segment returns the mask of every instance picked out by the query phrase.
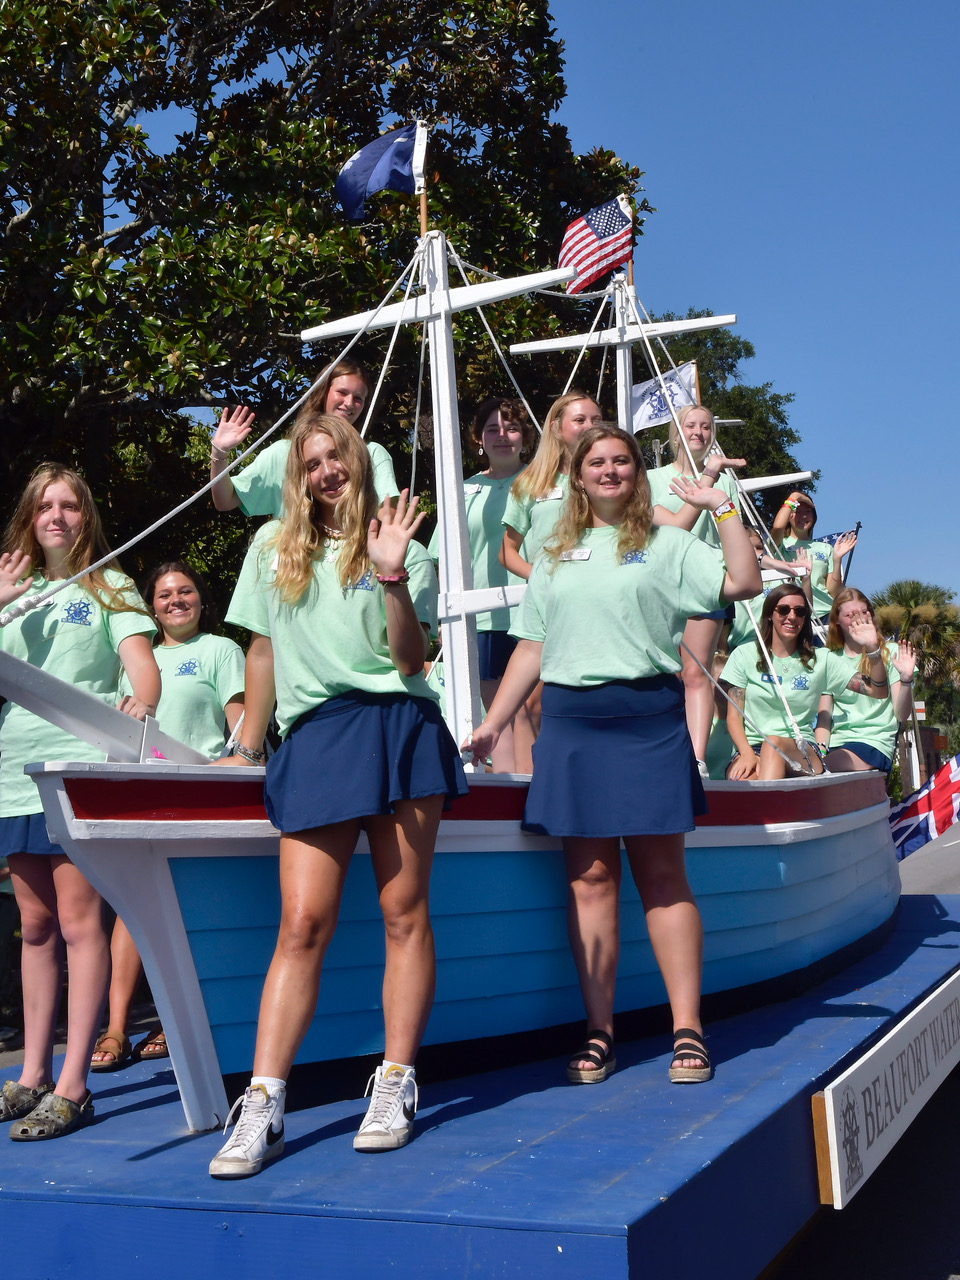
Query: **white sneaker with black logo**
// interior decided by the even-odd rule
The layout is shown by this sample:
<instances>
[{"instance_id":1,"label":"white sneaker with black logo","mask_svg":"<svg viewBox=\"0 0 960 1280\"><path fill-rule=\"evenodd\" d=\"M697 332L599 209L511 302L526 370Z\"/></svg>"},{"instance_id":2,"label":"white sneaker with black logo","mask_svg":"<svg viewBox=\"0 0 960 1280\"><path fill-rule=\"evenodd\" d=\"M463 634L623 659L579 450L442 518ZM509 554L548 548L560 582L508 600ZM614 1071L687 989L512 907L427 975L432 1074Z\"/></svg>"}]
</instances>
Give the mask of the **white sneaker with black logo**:
<instances>
[{"instance_id":1,"label":"white sneaker with black logo","mask_svg":"<svg viewBox=\"0 0 960 1280\"><path fill-rule=\"evenodd\" d=\"M210 1163L209 1172L212 1177L225 1179L252 1176L259 1172L264 1162L275 1158L282 1154L284 1147L284 1130L282 1114L282 1097L272 1098L262 1084L248 1087L232 1108L224 1127L225 1133L239 1107L240 1113L231 1136ZM279 1113L279 1125L274 1123Z\"/></svg>"},{"instance_id":2,"label":"white sneaker with black logo","mask_svg":"<svg viewBox=\"0 0 960 1280\"><path fill-rule=\"evenodd\" d=\"M364 1119L353 1142L356 1151L379 1151L396 1149L406 1144L412 1136L414 1119L418 1103L418 1092L414 1070L391 1065L385 1072L382 1063L370 1078L364 1095L370 1094L370 1103Z\"/></svg>"}]
</instances>

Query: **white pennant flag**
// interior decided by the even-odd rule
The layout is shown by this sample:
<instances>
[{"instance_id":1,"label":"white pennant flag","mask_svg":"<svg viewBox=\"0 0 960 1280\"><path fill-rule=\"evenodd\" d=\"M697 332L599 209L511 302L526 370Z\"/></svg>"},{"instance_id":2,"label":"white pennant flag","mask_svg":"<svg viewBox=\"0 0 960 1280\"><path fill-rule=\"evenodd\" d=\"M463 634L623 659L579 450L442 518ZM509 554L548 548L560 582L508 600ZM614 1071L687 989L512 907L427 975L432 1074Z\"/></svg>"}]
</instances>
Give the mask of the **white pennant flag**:
<instances>
[{"instance_id":1,"label":"white pennant flag","mask_svg":"<svg viewBox=\"0 0 960 1280\"><path fill-rule=\"evenodd\" d=\"M695 361L689 361L662 374L663 385L658 377L632 387L633 433L671 421L672 417L670 404L675 414L686 405L697 403L697 370ZM669 398L669 405L664 394L664 384Z\"/></svg>"}]
</instances>

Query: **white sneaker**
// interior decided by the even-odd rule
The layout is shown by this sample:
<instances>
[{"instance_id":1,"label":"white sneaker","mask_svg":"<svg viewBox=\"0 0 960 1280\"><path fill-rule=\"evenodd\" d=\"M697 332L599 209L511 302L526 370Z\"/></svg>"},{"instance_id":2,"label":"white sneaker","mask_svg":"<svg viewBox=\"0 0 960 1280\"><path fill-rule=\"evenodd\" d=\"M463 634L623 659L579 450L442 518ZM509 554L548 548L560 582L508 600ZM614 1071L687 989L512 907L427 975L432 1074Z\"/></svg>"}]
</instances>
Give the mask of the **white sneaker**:
<instances>
[{"instance_id":1,"label":"white sneaker","mask_svg":"<svg viewBox=\"0 0 960 1280\"><path fill-rule=\"evenodd\" d=\"M404 1146L412 1137L414 1117L418 1103L418 1090L413 1070L391 1066L385 1074L382 1063L370 1078L364 1093L372 1096L364 1119L353 1142L356 1151L377 1151L395 1149Z\"/></svg>"},{"instance_id":2,"label":"white sneaker","mask_svg":"<svg viewBox=\"0 0 960 1280\"><path fill-rule=\"evenodd\" d=\"M284 1126L281 1112L278 1129L274 1127L274 1119L281 1105L280 1098L271 1098L264 1085L249 1086L232 1108L224 1127L225 1134L239 1106L240 1114L231 1136L210 1163L209 1174L216 1178L240 1178L254 1175L259 1172L264 1162L275 1158L282 1154L284 1147Z\"/></svg>"}]
</instances>

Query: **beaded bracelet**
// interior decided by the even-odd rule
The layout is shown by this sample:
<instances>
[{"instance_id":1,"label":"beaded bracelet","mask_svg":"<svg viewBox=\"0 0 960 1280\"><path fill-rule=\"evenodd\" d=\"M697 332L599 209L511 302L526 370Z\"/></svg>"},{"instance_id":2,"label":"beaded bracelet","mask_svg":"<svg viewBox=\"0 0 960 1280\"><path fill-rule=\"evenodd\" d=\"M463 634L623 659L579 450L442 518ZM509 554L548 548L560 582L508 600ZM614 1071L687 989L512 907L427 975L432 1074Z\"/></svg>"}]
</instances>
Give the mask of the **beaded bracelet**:
<instances>
[{"instance_id":1,"label":"beaded bracelet","mask_svg":"<svg viewBox=\"0 0 960 1280\"><path fill-rule=\"evenodd\" d=\"M871 659L873 658L880 657L883 650L879 647L873 651L864 651L866 656Z\"/></svg>"},{"instance_id":2,"label":"beaded bracelet","mask_svg":"<svg viewBox=\"0 0 960 1280\"><path fill-rule=\"evenodd\" d=\"M731 501L727 500L714 510L712 514L717 524L728 518L737 514L735 507Z\"/></svg>"},{"instance_id":3,"label":"beaded bracelet","mask_svg":"<svg viewBox=\"0 0 960 1280\"><path fill-rule=\"evenodd\" d=\"M234 748L234 753L241 756L242 758L255 765L261 765L265 760L266 756L264 751L248 748L238 742Z\"/></svg>"},{"instance_id":4,"label":"beaded bracelet","mask_svg":"<svg viewBox=\"0 0 960 1280\"><path fill-rule=\"evenodd\" d=\"M409 573L406 571L398 575L386 575L376 574L377 581L382 585L403 585L409 582Z\"/></svg>"}]
</instances>

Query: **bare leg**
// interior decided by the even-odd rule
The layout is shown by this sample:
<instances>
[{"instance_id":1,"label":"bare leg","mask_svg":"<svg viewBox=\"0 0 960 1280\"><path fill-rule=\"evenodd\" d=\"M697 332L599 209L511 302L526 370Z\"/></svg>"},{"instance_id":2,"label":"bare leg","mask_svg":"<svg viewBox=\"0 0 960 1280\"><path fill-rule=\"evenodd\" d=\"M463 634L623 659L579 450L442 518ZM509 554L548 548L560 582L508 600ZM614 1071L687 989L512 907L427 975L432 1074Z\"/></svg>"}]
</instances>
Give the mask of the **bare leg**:
<instances>
[{"instance_id":1,"label":"bare leg","mask_svg":"<svg viewBox=\"0 0 960 1280\"><path fill-rule=\"evenodd\" d=\"M111 970L108 998L107 1027L112 1032L125 1034L129 1023L130 1009L142 969L140 957L132 938L119 916L115 922L110 944ZM113 1050L100 1050L91 1055L94 1062L112 1061L115 1056Z\"/></svg>"},{"instance_id":2,"label":"bare leg","mask_svg":"<svg viewBox=\"0 0 960 1280\"><path fill-rule=\"evenodd\" d=\"M814 774L820 774L825 770L816 750L811 745L806 756L801 752L792 738L775 736L761 744L758 778L762 780L778 780L787 776L787 764L780 752L803 766L803 772L807 773L812 764Z\"/></svg>"},{"instance_id":3,"label":"bare leg","mask_svg":"<svg viewBox=\"0 0 960 1280\"><path fill-rule=\"evenodd\" d=\"M101 898L65 854L52 858L59 924L66 948L68 979L68 1013L66 1053L56 1088L56 1093L79 1103L85 1094L87 1073L105 1002L109 975L109 944L103 924Z\"/></svg>"},{"instance_id":4,"label":"bare leg","mask_svg":"<svg viewBox=\"0 0 960 1280\"><path fill-rule=\"evenodd\" d=\"M52 1055L56 1023L62 988L63 941L59 929L51 859L48 855L12 854L8 858L15 894L21 917L22 945L21 965L24 1023L24 1057L19 1082L30 1089L52 1080Z\"/></svg>"},{"instance_id":5,"label":"bare leg","mask_svg":"<svg viewBox=\"0 0 960 1280\"><path fill-rule=\"evenodd\" d=\"M681 655L687 725L697 760L704 760L714 713L714 687L705 673L686 650L682 648ZM683 634L683 642L709 672L724 620L692 618L687 621Z\"/></svg>"},{"instance_id":6,"label":"bare leg","mask_svg":"<svg viewBox=\"0 0 960 1280\"><path fill-rule=\"evenodd\" d=\"M565 837L563 841L568 882L568 934L579 980L586 1013L588 1030L602 1030L612 1037L614 996L619 949L619 924L618 913L621 872L619 841L615 838ZM596 1065L587 1060L571 1061L571 1065L586 1071Z\"/></svg>"},{"instance_id":7,"label":"bare leg","mask_svg":"<svg viewBox=\"0 0 960 1280\"><path fill-rule=\"evenodd\" d=\"M290 835L281 835L280 847L281 922L275 951L267 974L261 998L253 1074L287 1079L296 1053L315 1013L323 958L336 925L345 877L360 829L359 821L353 820Z\"/></svg>"},{"instance_id":8,"label":"bare leg","mask_svg":"<svg viewBox=\"0 0 960 1280\"><path fill-rule=\"evenodd\" d=\"M629 837L624 841L631 868L644 908L648 931L656 960L664 980L673 1020L673 1027L702 1031L699 1008L701 987L703 938L701 919L687 880L684 861L684 839L683 834ZM699 1059L683 1059L676 1065L694 1068L703 1065Z\"/></svg>"},{"instance_id":9,"label":"bare leg","mask_svg":"<svg viewBox=\"0 0 960 1280\"><path fill-rule=\"evenodd\" d=\"M434 941L429 914L429 882L436 836L443 804L442 795L396 802L394 815L376 815L365 820L384 921L386 954L382 999L385 1025L385 1055L388 1060L413 1066L433 1003L436 972Z\"/></svg>"},{"instance_id":10,"label":"bare leg","mask_svg":"<svg viewBox=\"0 0 960 1280\"><path fill-rule=\"evenodd\" d=\"M826 771L834 773L853 771L865 771L872 767L853 752L842 747L834 748L827 752L824 762Z\"/></svg>"},{"instance_id":11,"label":"bare leg","mask_svg":"<svg viewBox=\"0 0 960 1280\"><path fill-rule=\"evenodd\" d=\"M514 755L516 772L531 774L533 769L532 758L532 745L539 733L541 720L541 705L542 683L538 683L516 716L514 722Z\"/></svg>"}]
</instances>

